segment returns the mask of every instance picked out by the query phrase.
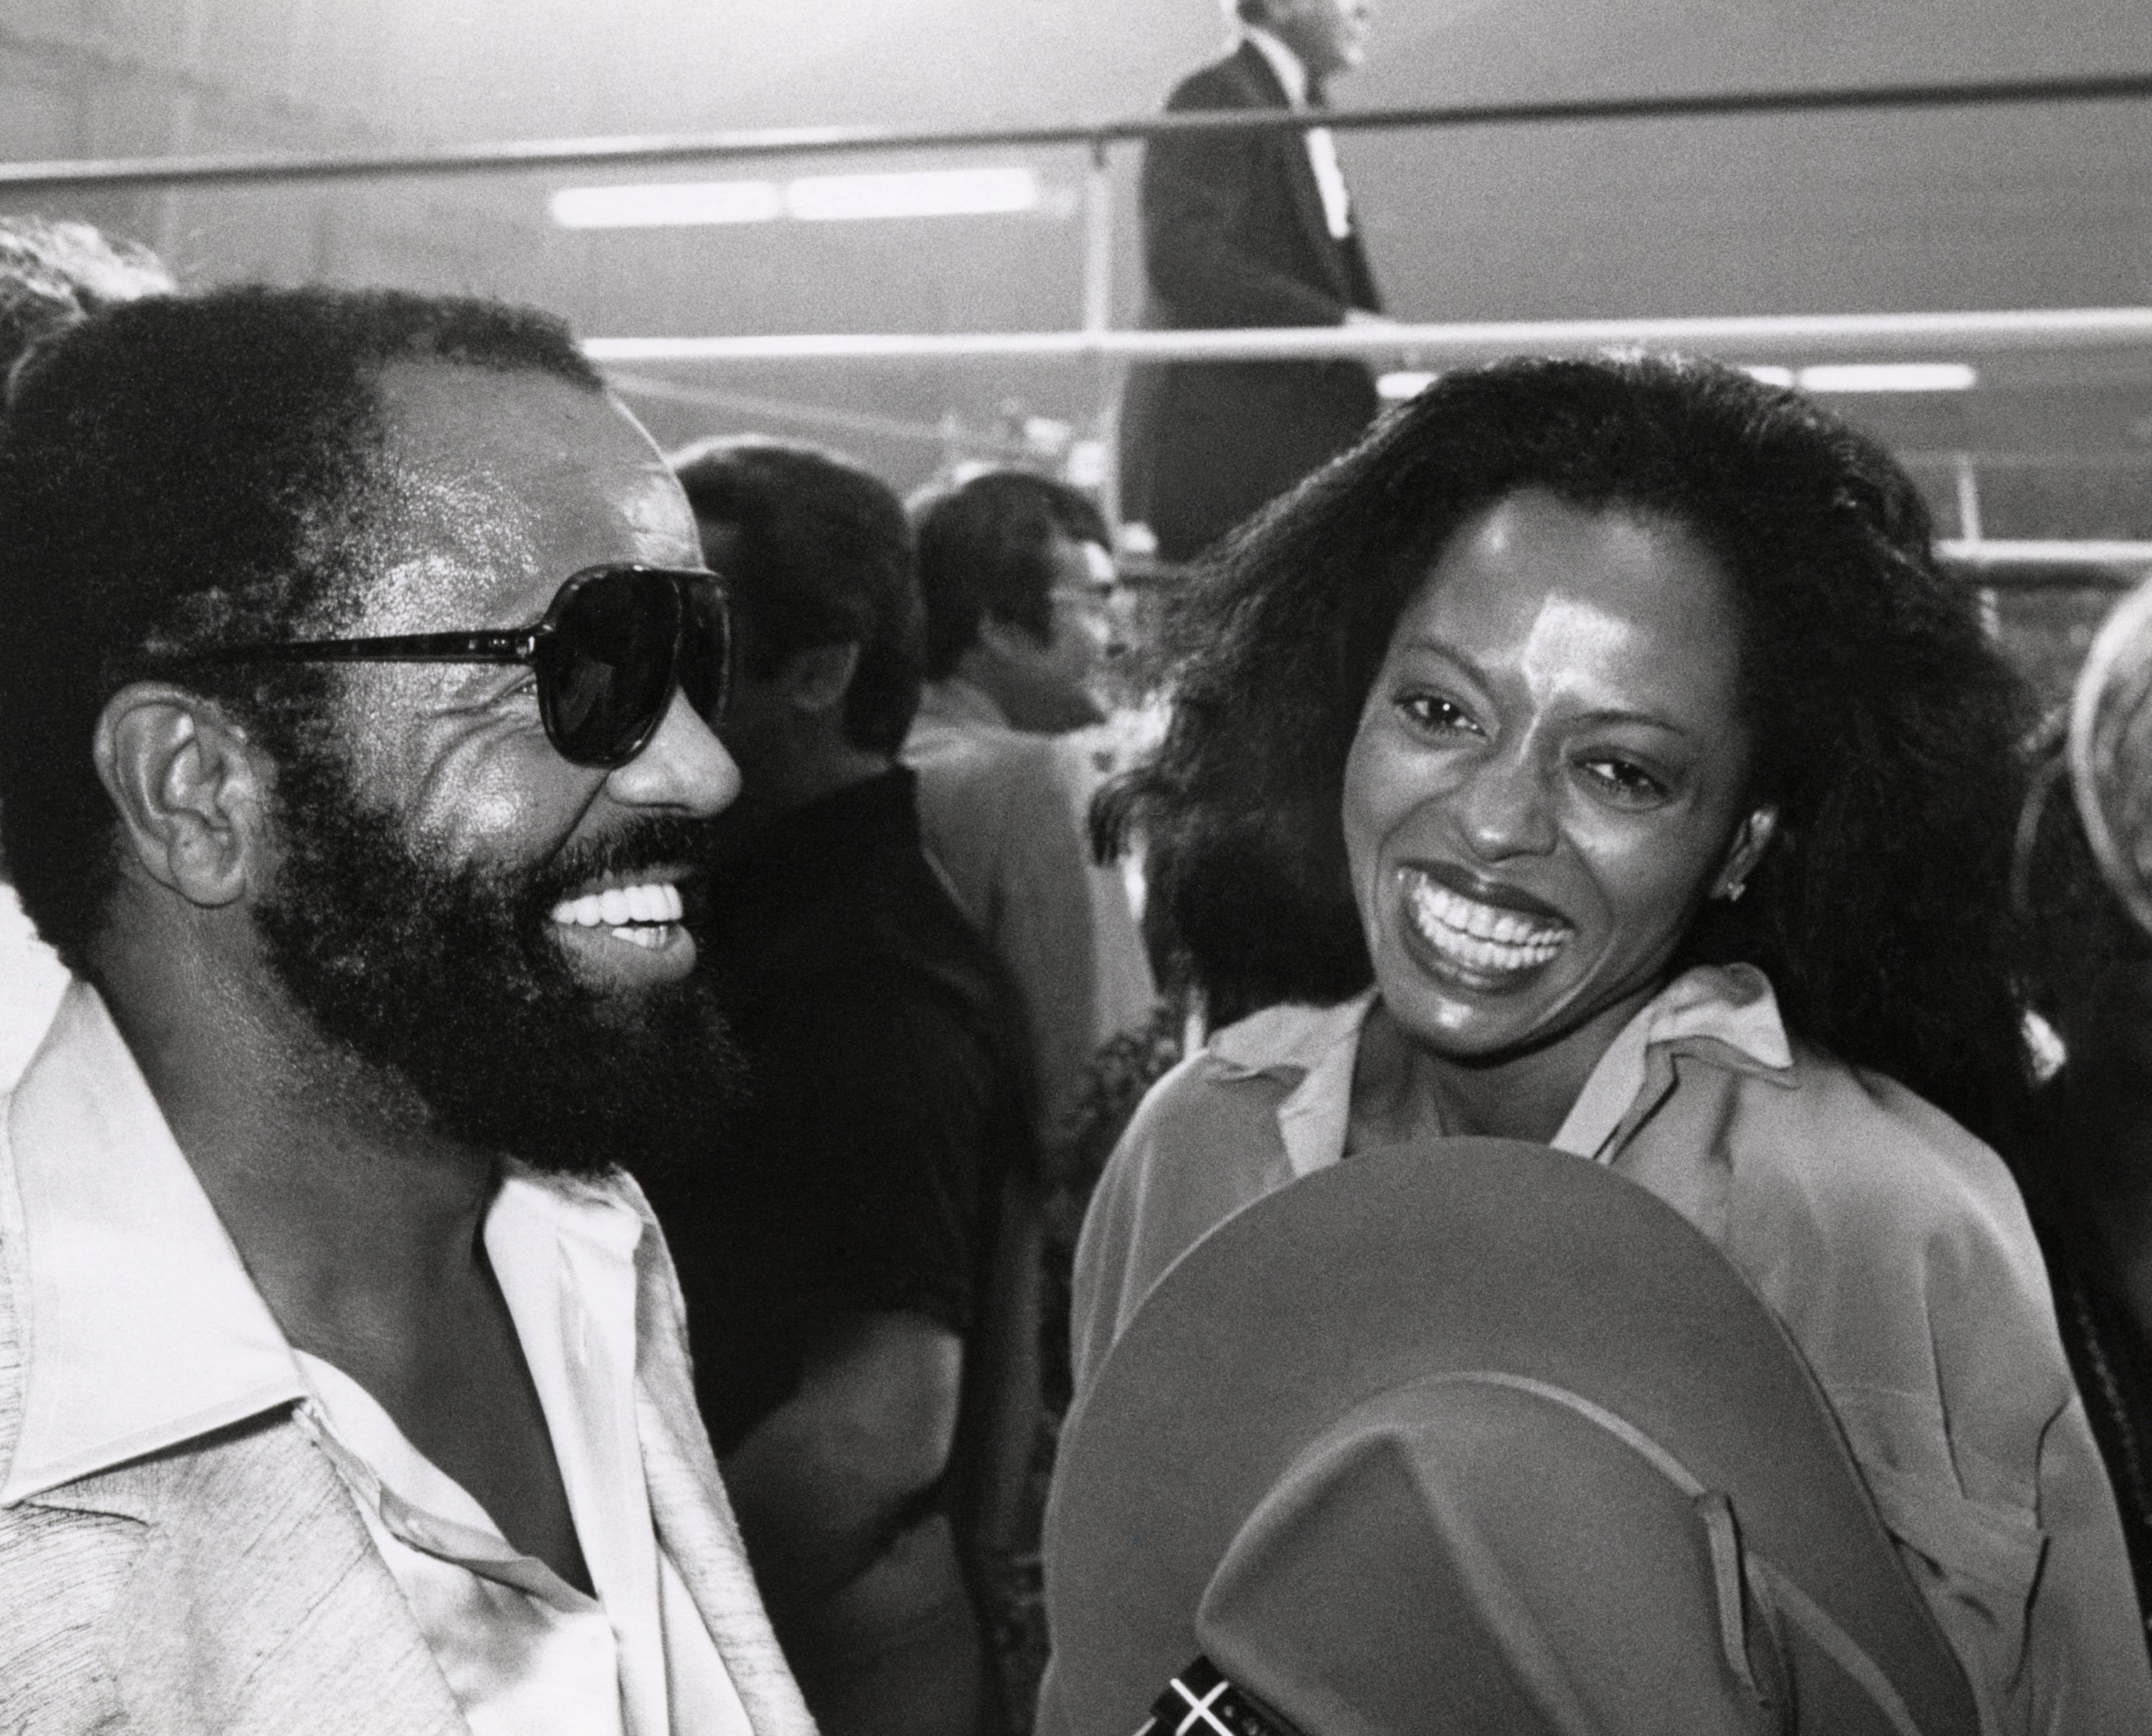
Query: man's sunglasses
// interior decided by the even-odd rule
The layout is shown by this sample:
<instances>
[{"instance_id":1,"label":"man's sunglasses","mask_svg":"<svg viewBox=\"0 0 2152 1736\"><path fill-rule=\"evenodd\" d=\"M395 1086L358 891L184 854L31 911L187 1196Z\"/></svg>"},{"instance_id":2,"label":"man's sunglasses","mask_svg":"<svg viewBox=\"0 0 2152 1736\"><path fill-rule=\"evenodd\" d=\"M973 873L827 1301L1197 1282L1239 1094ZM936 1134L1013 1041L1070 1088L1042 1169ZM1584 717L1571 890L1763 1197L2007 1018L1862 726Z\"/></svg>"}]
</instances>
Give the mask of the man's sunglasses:
<instances>
[{"instance_id":1,"label":"man's sunglasses","mask_svg":"<svg viewBox=\"0 0 2152 1736\"><path fill-rule=\"evenodd\" d=\"M731 633L728 607L718 578L708 571L607 564L578 571L561 585L539 623L528 628L246 645L210 652L199 660L206 662L412 662L520 664L534 670L541 718L548 739L562 755L576 764L611 769L633 759L657 733L677 688L706 722L714 726L723 713L728 683Z\"/></svg>"}]
</instances>

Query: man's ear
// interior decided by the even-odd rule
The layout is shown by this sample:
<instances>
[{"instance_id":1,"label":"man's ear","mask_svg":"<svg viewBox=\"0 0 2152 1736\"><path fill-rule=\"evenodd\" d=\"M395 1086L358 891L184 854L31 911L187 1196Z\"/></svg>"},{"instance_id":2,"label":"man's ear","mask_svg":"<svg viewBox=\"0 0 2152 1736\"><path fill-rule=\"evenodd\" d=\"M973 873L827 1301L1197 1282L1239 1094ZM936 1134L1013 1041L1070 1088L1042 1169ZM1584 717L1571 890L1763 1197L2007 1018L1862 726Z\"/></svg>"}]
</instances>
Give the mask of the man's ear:
<instances>
[{"instance_id":1,"label":"man's ear","mask_svg":"<svg viewBox=\"0 0 2152 1736\"><path fill-rule=\"evenodd\" d=\"M261 781L259 765L243 734L212 703L168 684L136 683L122 688L105 706L97 723L93 751L98 774L116 810L127 847L150 876L200 907L211 908L232 904L246 892L261 843Z\"/></svg>"},{"instance_id":2,"label":"man's ear","mask_svg":"<svg viewBox=\"0 0 2152 1736\"><path fill-rule=\"evenodd\" d=\"M1779 810L1775 804L1767 804L1753 810L1738 827L1725 860L1713 884L1709 896L1735 902L1742 896L1748 881L1778 830Z\"/></svg>"},{"instance_id":3,"label":"man's ear","mask_svg":"<svg viewBox=\"0 0 2152 1736\"><path fill-rule=\"evenodd\" d=\"M777 680L787 703L796 710L814 714L826 713L841 708L856 671L861 647L856 641L810 646L789 655L780 667Z\"/></svg>"}]
</instances>

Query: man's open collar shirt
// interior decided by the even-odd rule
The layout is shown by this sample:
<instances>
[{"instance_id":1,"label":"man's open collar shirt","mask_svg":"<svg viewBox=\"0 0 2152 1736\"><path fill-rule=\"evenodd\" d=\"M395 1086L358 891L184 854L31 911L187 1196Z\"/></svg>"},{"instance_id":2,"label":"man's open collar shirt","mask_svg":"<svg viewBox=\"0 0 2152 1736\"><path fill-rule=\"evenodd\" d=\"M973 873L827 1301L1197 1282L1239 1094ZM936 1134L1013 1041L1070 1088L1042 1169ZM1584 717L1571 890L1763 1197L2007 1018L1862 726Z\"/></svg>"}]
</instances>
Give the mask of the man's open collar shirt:
<instances>
[{"instance_id":1,"label":"man's open collar shirt","mask_svg":"<svg viewBox=\"0 0 2152 1736\"><path fill-rule=\"evenodd\" d=\"M180 1551L190 1532L210 1546L165 1567L180 1607L135 1609L84 1584L97 1552L86 1547L65 1577L40 1586L33 1552L0 1569L0 1728L52 1693L89 1706L109 1689L154 1728L239 1728L255 1698L267 1713L280 1667L298 1684L348 1651L355 1668L341 1705L290 1705L291 1728L468 1728L476 1733L767 1733L805 1725L746 1578L744 1559L688 1563L665 1525L657 1482L706 1472L715 1532L688 1541L737 1556L737 1541L710 1463L674 1464L675 1423L700 1434L686 1398L684 1351L642 1342L679 1330L663 1254L632 1183L573 1181L511 1170L488 1213L484 1241L536 1386L596 1595L587 1596L509 1544L474 1499L419 1454L366 1389L330 1364L292 1348L252 1282L94 989L75 983L13 1098L0 1099L0 1565L53 1511L119 1514L148 1522L127 1552ZM32 1602L71 1598L74 1683L57 1657L43 1689L10 1646L41 1625ZM280 1575L265 1564L280 1549L327 1577L289 1601L292 1628L277 1632ZM274 1439L282 1475L249 1494L224 1461ZM329 1596L353 1584L371 1635L327 1632ZM249 1588L220 1571L260 1572L248 1621L204 1607ZM161 1658L119 1643L133 1624L162 1622ZM372 1552L389 1581L350 1557Z\"/></svg>"}]
</instances>

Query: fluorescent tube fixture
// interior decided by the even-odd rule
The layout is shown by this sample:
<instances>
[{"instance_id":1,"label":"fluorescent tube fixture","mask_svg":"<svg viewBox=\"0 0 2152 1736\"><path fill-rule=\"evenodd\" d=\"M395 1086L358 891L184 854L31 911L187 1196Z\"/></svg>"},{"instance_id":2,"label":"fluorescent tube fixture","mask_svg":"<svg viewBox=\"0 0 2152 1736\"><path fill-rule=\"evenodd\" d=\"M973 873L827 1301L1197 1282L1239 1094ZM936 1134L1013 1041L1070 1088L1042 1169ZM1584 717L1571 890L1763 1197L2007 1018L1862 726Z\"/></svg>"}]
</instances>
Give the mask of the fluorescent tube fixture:
<instances>
[{"instance_id":1,"label":"fluorescent tube fixture","mask_svg":"<svg viewBox=\"0 0 2152 1736\"><path fill-rule=\"evenodd\" d=\"M1769 385L1789 388L1795 384L1795 373L1791 368L1775 365L1749 365L1743 368L1743 371L1759 382Z\"/></svg>"},{"instance_id":2,"label":"fluorescent tube fixture","mask_svg":"<svg viewBox=\"0 0 2152 1736\"><path fill-rule=\"evenodd\" d=\"M786 218L810 221L980 215L1029 211L1040 205L1040 187L1032 170L1022 168L807 176L781 185L769 181L689 182L563 189L552 195L550 209L555 223L566 228L605 228L757 223Z\"/></svg>"},{"instance_id":3,"label":"fluorescent tube fixture","mask_svg":"<svg viewBox=\"0 0 2152 1736\"><path fill-rule=\"evenodd\" d=\"M764 180L718 182L690 182L561 189L551 195L551 214L556 225L571 229L744 224L774 221L784 214L784 194L776 184Z\"/></svg>"},{"instance_id":4,"label":"fluorescent tube fixture","mask_svg":"<svg viewBox=\"0 0 2152 1736\"><path fill-rule=\"evenodd\" d=\"M1033 171L1021 167L818 176L794 180L784 190L788 214L799 221L845 221L1023 212L1038 207L1040 190Z\"/></svg>"},{"instance_id":5,"label":"fluorescent tube fixture","mask_svg":"<svg viewBox=\"0 0 2152 1736\"><path fill-rule=\"evenodd\" d=\"M1917 393L1969 390L1978 383L1975 368L1967 363L1850 363L1809 366L1800 370L1798 383L1807 391L1820 393Z\"/></svg>"}]
</instances>

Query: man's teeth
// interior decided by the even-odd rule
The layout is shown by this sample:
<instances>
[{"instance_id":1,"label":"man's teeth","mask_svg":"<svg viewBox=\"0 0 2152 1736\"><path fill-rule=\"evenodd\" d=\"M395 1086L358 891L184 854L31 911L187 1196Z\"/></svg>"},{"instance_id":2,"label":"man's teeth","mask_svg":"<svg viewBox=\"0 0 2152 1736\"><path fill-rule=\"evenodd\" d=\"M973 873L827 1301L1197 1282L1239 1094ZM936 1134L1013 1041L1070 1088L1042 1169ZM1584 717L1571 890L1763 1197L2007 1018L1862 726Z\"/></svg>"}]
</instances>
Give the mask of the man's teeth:
<instances>
[{"instance_id":1,"label":"man's teeth","mask_svg":"<svg viewBox=\"0 0 2152 1736\"><path fill-rule=\"evenodd\" d=\"M557 924L585 927L607 926L618 937L654 948L665 939L657 928L682 919L683 905L677 886L668 882L651 882L613 888L561 901L551 912L551 919ZM649 928L633 927L632 924L656 925Z\"/></svg>"},{"instance_id":2,"label":"man's teeth","mask_svg":"<svg viewBox=\"0 0 2152 1736\"><path fill-rule=\"evenodd\" d=\"M1518 913L1468 899L1419 874L1407 874L1407 901L1416 931L1441 954L1478 970L1516 971L1543 965L1555 956L1571 932L1566 924L1536 922Z\"/></svg>"}]
</instances>

